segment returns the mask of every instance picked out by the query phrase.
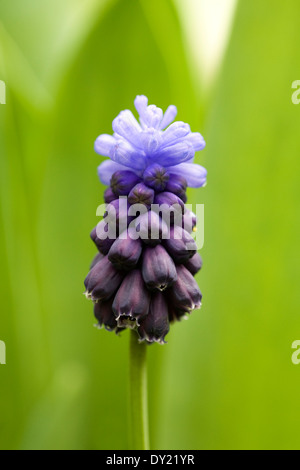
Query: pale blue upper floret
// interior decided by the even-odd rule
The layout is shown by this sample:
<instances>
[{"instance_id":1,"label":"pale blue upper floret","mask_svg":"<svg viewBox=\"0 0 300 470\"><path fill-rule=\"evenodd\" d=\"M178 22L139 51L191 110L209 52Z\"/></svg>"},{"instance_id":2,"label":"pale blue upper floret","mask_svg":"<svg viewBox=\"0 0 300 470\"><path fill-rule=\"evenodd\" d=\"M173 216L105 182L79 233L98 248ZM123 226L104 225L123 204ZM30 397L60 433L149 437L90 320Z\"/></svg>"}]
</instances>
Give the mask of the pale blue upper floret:
<instances>
[{"instance_id":1,"label":"pale blue upper floret","mask_svg":"<svg viewBox=\"0 0 300 470\"><path fill-rule=\"evenodd\" d=\"M130 169L141 176L146 168L153 163L157 163L166 168L170 174L178 174L186 179L188 186L199 187L205 185L207 170L201 166L193 163L195 152L202 150L205 146L205 142L200 133L192 133L189 124L178 121L171 124L177 116L177 110L175 106L170 106L165 113L159 108L153 105L148 106L148 99L144 96L137 96L134 104L139 114L140 122L138 122L130 110L122 111L114 120L112 126L114 132L113 136L105 134L99 136L95 143L95 149L98 154L111 158L102 163L98 168L98 172L101 182L106 185L110 184L111 177L116 171Z\"/></svg>"}]
</instances>

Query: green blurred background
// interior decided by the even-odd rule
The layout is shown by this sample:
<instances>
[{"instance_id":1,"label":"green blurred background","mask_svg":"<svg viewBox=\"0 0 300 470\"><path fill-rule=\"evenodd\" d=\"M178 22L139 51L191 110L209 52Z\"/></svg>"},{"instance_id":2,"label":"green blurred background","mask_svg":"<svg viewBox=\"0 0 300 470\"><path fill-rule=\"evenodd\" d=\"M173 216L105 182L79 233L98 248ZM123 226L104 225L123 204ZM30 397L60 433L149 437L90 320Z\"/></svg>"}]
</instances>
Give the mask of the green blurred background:
<instances>
[{"instance_id":1,"label":"green blurred background","mask_svg":"<svg viewBox=\"0 0 300 470\"><path fill-rule=\"evenodd\" d=\"M93 152L93 142L100 133L111 132L111 122L121 109L132 108L136 94L147 94L150 101L165 109L170 104L178 105L179 119L190 123L193 130L203 133L208 147L196 159L209 170L207 188L189 191L189 202L205 203L205 245L202 251L204 266L198 278L204 298L202 310L193 313L189 321L174 325L168 337L168 345L149 347L150 426L152 449L299 449L299 408L300 366L292 365L292 342L300 338L299 253L300 179L300 106L293 105L291 83L300 78L299 0L238 1L226 49L213 76L208 80L206 67L197 61L197 51L205 50L207 43L196 34L193 39L185 9L194 1L172 0L2 0L0 4L0 78L7 86L6 105L0 105L0 229L1 297L0 338L7 346L7 365L0 365L0 449L128 449L127 410L128 335L117 336L93 328L92 305L83 297L83 281L95 251L88 235L97 222L95 213L104 189L97 180L96 168L102 159ZM193 15L199 31L207 27L205 17ZM216 27L211 42L223 41Z\"/></svg>"}]
</instances>

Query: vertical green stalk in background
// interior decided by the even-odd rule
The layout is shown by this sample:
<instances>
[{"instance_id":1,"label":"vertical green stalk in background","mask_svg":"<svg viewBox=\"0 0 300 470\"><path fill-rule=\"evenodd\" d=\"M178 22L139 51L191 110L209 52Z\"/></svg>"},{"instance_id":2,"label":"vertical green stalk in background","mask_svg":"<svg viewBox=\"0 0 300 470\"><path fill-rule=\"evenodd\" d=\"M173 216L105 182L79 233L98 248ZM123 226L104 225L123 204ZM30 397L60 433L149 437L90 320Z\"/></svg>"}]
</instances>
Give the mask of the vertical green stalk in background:
<instances>
[{"instance_id":1,"label":"vertical green stalk in background","mask_svg":"<svg viewBox=\"0 0 300 470\"><path fill-rule=\"evenodd\" d=\"M129 396L130 420L131 444L131 448L134 450L149 450L149 436L148 413L147 384L147 345L144 343L139 343L137 335L135 331L131 331L130 342L130 361L129 365L130 369L129 382L130 391Z\"/></svg>"}]
</instances>

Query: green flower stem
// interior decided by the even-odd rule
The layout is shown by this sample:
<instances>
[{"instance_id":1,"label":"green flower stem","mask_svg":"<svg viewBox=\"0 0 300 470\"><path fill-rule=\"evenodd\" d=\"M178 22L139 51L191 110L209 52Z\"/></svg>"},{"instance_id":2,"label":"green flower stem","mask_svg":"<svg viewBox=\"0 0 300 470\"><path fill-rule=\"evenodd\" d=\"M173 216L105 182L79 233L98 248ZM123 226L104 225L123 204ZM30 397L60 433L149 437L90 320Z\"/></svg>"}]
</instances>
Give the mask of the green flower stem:
<instances>
[{"instance_id":1,"label":"green flower stem","mask_svg":"<svg viewBox=\"0 0 300 470\"><path fill-rule=\"evenodd\" d=\"M138 337L135 331L131 331L130 344L130 384L129 382L130 390L129 398L131 435L132 443L132 450L149 450L149 437L148 414L147 383L147 347L146 343L138 343Z\"/></svg>"}]
</instances>

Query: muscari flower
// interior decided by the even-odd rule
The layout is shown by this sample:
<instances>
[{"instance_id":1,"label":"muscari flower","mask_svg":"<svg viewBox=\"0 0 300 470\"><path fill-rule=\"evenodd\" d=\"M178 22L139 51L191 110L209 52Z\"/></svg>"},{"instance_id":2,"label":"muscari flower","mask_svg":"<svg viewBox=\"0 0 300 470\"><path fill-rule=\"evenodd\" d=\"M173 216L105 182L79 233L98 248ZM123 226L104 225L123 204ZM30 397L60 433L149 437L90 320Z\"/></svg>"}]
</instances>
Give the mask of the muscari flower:
<instances>
[{"instance_id":1,"label":"muscari flower","mask_svg":"<svg viewBox=\"0 0 300 470\"><path fill-rule=\"evenodd\" d=\"M100 135L95 142L95 152L110 158L97 167L101 182L109 186L104 193L107 209L103 219L90 235L98 250L85 281L86 296L95 303L94 312L99 326L118 333L126 328L135 329L141 341L164 343L171 322L182 319L193 310L201 306L202 295L193 276L202 268L202 261L191 233L195 230L196 216L185 209L187 187L202 187L206 182L206 169L194 163L195 152L205 148L204 138L198 133L192 132L188 124L181 122L173 122L177 114L176 106L170 106L165 113L155 105L148 106L148 99L144 96L137 96L135 106L139 116L138 121L129 109L121 112L113 122L113 135ZM115 235L104 239L100 236L109 220L116 213L116 226ZM123 222L124 215L128 215L133 204L140 204L146 212L127 217L125 228ZM167 218L171 224L170 230L160 211L160 207L167 208ZM119 204L119 197L128 197L127 204ZM138 237L130 236L134 230Z\"/></svg>"}]
</instances>

